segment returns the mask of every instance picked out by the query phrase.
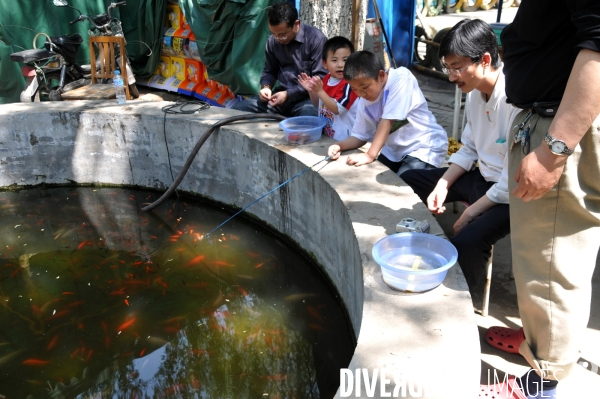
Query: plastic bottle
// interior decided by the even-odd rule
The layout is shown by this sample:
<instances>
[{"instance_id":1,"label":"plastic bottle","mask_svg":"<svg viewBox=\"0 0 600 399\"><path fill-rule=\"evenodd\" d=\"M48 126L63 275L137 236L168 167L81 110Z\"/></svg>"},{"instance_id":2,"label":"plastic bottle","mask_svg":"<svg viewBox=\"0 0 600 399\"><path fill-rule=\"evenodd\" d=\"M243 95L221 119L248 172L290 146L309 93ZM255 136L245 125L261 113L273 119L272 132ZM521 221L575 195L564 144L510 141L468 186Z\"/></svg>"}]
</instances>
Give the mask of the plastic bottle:
<instances>
[{"instance_id":1,"label":"plastic bottle","mask_svg":"<svg viewBox=\"0 0 600 399\"><path fill-rule=\"evenodd\" d=\"M113 80L113 83L115 87L116 91L116 96L117 104L125 104L126 102L126 97L124 83L119 70L116 70L115 73Z\"/></svg>"}]
</instances>

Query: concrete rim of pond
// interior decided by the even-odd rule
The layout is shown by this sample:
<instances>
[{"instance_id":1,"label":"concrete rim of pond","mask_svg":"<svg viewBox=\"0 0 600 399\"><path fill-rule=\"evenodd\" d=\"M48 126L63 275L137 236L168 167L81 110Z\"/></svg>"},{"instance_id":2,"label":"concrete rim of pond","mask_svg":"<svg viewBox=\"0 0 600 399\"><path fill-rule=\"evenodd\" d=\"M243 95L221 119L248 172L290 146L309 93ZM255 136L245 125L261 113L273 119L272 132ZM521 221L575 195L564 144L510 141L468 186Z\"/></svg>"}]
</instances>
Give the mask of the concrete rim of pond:
<instances>
[{"instance_id":1,"label":"concrete rim of pond","mask_svg":"<svg viewBox=\"0 0 600 399\"><path fill-rule=\"evenodd\" d=\"M340 160L321 165L245 211L299 246L320 265L340 294L357 337L357 346L349 368L353 373L360 368L375 382L372 395L361 375L361 397L386 397L396 389L400 397L460 398L475 397L480 379L479 338L469 291L459 267L452 267L442 285L427 293L409 294L392 290L382 281L380 268L371 257L372 245L385 235L394 233L396 222L406 217L430 221L432 234L442 234L441 228L413 191L387 168L377 163L356 168L345 165L346 153ZM215 107L198 115L168 115L165 120L161 107L172 103L137 101L118 106L112 102L77 101L48 103L10 104L0 106L0 187L77 184L123 185L165 190L172 181L170 166L177 174L197 140L207 127L219 120L240 112ZM224 126L204 144L179 189L239 209L303 169L323 158L333 141L325 137L309 145L289 146L274 120ZM349 372L340 372L345 379L336 398L348 392Z\"/></svg>"}]
</instances>

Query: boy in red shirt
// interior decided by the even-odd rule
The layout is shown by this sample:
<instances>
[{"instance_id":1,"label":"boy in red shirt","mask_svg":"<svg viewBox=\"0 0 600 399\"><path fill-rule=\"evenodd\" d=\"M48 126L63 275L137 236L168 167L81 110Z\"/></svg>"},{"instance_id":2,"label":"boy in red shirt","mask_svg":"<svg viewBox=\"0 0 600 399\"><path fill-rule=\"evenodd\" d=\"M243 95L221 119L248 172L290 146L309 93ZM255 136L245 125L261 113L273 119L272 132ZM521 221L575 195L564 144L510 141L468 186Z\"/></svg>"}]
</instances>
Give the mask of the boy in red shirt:
<instances>
[{"instance_id":1,"label":"boy in red shirt","mask_svg":"<svg viewBox=\"0 0 600 399\"><path fill-rule=\"evenodd\" d=\"M328 40L323 47L322 61L323 65L329 72L322 80L319 76L309 77L305 72L298 76L298 81L308 92L312 102L318 109L318 116L326 119L327 123L324 129L324 134L338 141L345 139L350 135L355 119L357 106L357 96L343 77L343 71L346 59L354 50L352 43L344 37L337 36Z\"/></svg>"}]
</instances>

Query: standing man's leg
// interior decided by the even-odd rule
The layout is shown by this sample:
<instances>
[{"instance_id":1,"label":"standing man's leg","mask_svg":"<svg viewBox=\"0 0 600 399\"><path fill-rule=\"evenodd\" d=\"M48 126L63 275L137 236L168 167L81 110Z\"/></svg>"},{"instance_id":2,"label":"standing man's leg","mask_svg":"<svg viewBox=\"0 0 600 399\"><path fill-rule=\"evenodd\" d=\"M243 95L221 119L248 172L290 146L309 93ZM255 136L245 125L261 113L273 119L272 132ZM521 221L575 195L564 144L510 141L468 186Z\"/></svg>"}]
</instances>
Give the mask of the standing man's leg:
<instances>
[{"instance_id":1,"label":"standing man's leg","mask_svg":"<svg viewBox=\"0 0 600 399\"><path fill-rule=\"evenodd\" d=\"M591 295L591 280L599 247L600 219L600 135L598 131L599 117L568 159L558 184L540 199L525 202L510 195L511 234L514 272L520 313L526 339L521 345L520 352L534 369L539 370L544 378L552 380L565 378L570 372L578 358L578 352L581 338L589 319ZM531 119L530 146L532 150L539 146L553 119L534 115ZM509 190L511 194L516 186L514 175L524 155L520 144L515 144L509 154ZM525 110L517 116L515 123L523 121Z\"/></svg>"}]
</instances>

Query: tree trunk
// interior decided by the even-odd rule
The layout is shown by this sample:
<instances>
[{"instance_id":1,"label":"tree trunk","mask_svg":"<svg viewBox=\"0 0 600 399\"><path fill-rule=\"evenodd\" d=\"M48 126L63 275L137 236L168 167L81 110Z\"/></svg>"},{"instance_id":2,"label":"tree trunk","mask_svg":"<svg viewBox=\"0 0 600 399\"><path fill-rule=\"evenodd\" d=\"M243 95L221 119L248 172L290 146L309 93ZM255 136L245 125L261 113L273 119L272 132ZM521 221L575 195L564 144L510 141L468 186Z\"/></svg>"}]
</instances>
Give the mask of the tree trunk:
<instances>
[{"instance_id":1,"label":"tree trunk","mask_svg":"<svg viewBox=\"0 0 600 399\"><path fill-rule=\"evenodd\" d=\"M365 23L367 12L368 0L302 0L299 12L299 17L302 22L317 27L329 38L336 36L343 36L354 42L353 37L353 9L356 2L358 11L357 26L358 41L355 45L357 50L362 49L364 40L365 30Z\"/></svg>"}]
</instances>

